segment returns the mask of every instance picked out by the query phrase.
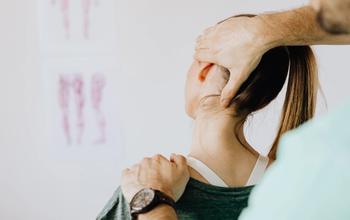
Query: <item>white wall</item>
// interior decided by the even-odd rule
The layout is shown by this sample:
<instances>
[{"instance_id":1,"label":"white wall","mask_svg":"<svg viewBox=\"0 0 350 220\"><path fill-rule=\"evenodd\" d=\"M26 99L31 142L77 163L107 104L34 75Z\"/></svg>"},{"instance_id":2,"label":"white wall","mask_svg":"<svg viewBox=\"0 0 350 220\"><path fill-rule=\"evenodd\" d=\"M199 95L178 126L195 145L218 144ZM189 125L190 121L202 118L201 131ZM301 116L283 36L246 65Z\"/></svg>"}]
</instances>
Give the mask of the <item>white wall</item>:
<instances>
[{"instance_id":1,"label":"white wall","mask_svg":"<svg viewBox=\"0 0 350 220\"><path fill-rule=\"evenodd\" d=\"M157 153L186 152L191 136L191 122L185 115L183 109L183 89L186 70L192 59L194 41L202 29L234 13L280 10L300 5L308 1L284 0L247 1L229 0L203 1L199 0L180 0L176 1L150 0L145 1L125 0L118 2L118 14L120 29L120 45L123 85L120 89L122 93L116 94L121 101L120 112L122 120L121 125L123 129L125 153L122 160L116 155L117 149L105 150L95 150L89 149L81 155L63 159L52 157L43 134L43 119L40 77L40 64L38 46L37 6L35 0L0 0L0 99L1 103L0 114L0 218L13 220L28 219L93 219L107 201L118 184L121 168L142 158L142 156ZM316 47L321 64L320 68L322 85L330 109L336 108L349 94L348 83L350 79L348 67L349 47L331 46ZM260 132L250 135L252 142L262 146L270 141L273 134L272 130L263 136ZM258 129L265 117L276 110L266 110L252 122ZM268 120L263 128L276 126Z\"/></svg>"}]
</instances>

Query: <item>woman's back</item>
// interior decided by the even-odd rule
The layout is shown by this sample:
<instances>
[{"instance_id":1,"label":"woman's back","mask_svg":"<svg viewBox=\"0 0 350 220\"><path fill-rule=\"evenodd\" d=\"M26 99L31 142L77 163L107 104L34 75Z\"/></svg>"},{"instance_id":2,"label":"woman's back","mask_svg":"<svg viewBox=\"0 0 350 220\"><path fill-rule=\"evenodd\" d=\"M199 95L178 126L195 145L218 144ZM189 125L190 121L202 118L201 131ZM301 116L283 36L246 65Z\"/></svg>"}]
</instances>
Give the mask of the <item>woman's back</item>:
<instances>
[{"instance_id":1,"label":"woman's back","mask_svg":"<svg viewBox=\"0 0 350 220\"><path fill-rule=\"evenodd\" d=\"M218 187L203 183L191 178L187 185L184 193L180 199L176 204L176 211L180 220L204 220L227 219L233 220L238 218L243 209L247 207L249 195L254 186L229 188L231 187ZM130 215L129 206L122 193L120 188L118 188L111 199L97 218L97 220L127 220L132 219Z\"/></svg>"}]
</instances>

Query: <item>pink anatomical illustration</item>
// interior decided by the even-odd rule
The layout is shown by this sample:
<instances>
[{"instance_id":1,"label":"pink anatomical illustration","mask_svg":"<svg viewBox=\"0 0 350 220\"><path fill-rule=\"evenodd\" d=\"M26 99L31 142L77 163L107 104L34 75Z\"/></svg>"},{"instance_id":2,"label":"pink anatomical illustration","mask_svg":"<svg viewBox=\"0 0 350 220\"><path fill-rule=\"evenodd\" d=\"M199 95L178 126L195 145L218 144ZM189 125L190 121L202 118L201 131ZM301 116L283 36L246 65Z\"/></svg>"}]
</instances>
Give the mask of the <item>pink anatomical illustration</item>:
<instances>
[{"instance_id":1,"label":"pink anatomical illustration","mask_svg":"<svg viewBox=\"0 0 350 220\"><path fill-rule=\"evenodd\" d=\"M77 144L81 144L81 141L84 130L84 106L85 102L84 97L83 91L84 93L84 83L83 79L81 75L75 75L73 79L72 80L72 85L74 93L75 98L76 116L77 139Z\"/></svg>"},{"instance_id":2,"label":"pink anatomical illustration","mask_svg":"<svg viewBox=\"0 0 350 220\"><path fill-rule=\"evenodd\" d=\"M60 1L60 5L59 6L61 11L63 22L63 26L65 33L66 40L70 38L70 18L69 14L70 0L51 0L51 2L53 6L56 5L56 1Z\"/></svg>"},{"instance_id":3,"label":"pink anatomical illustration","mask_svg":"<svg viewBox=\"0 0 350 220\"><path fill-rule=\"evenodd\" d=\"M84 35L85 39L88 39L89 37L90 21L90 16L89 18L91 6L91 0L82 0L82 7L84 19L83 30Z\"/></svg>"},{"instance_id":4,"label":"pink anatomical illustration","mask_svg":"<svg viewBox=\"0 0 350 220\"><path fill-rule=\"evenodd\" d=\"M94 74L91 79L90 87L91 91L90 96L91 104L91 112L96 123L86 124L86 117L88 112L85 111L90 111L86 106L84 77L80 74L63 74L59 76L58 86L59 104L62 116L62 127L66 144L69 145L75 144L80 145L87 142L93 141L93 144L98 145L106 143L106 121L104 113L102 109L103 93L106 84L104 76L100 74ZM84 132L88 127L86 126L94 127L93 131L96 133L96 137L86 137L84 138L92 138L83 142Z\"/></svg>"},{"instance_id":5,"label":"pink anatomical illustration","mask_svg":"<svg viewBox=\"0 0 350 220\"><path fill-rule=\"evenodd\" d=\"M92 78L91 83L91 95L92 107L95 112L97 127L99 131L99 135L95 141L93 142L96 144L102 144L106 142L106 131L105 133L106 127L106 122L104 114L102 110L101 109L101 105L103 97L103 91L106 83L105 80L104 76L99 74L95 74Z\"/></svg>"},{"instance_id":6,"label":"pink anatomical illustration","mask_svg":"<svg viewBox=\"0 0 350 220\"><path fill-rule=\"evenodd\" d=\"M66 76L62 75L61 75L59 79L59 89L58 93L59 95L59 103L62 113L62 124L65 137L67 145L71 145L71 139L69 117L69 108L70 88L70 78Z\"/></svg>"},{"instance_id":7,"label":"pink anatomical illustration","mask_svg":"<svg viewBox=\"0 0 350 220\"><path fill-rule=\"evenodd\" d=\"M55 0L51 0L51 2L52 6L56 6L57 2L58 1L59 3L60 10L62 15L63 22L63 26L65 33L66 40L67 39L69 39L71 34L71 30L72 16L70 16L70 10L72 6L72 0ZM85 39L89 39L90 29L90 18L91 10L93 6L98 6L98 0L95 0L93 5L92 0L80 0L81 2L81 6L83 17L82 32Z\"/></svg>"}]
</instances>

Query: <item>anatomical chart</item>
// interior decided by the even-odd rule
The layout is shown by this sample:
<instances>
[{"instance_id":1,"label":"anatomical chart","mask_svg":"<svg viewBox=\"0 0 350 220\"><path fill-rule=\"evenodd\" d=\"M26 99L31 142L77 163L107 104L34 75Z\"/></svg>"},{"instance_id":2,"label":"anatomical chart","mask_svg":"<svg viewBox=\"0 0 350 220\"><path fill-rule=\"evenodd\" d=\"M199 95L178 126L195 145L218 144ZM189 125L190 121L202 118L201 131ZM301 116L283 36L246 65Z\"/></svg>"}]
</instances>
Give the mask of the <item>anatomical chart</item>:
<instances>
[{"instance_id":1,"label":"anatomical chart","mask_svg":"<svg viewBox=\"0 0 350 220\"><path fill-rule=\"evenodd\" d=\"M41 67L43 83L43 96L45 104L45 119L47 135L51 144L60 147L80 147L119 146L121 141L121 133L118 109L118 100L116 96L118 85L118 68L117 41L114 0L40 0L39 10Z\"/></svg>"},{"instance_id":2,"label":"anatomical chart","mask_svg":"<svg viewBox=\"0 0 350 220\"><path fill-rule=\"evenodd\" d=\"M117 37L116 0L40 0L39 8L40 40L42 46L41 49L43 53L60 53L63 55L68 53L73 54L86 55L90 53L109 54L116 53L117 47Z\"/></svg>"}]
</instances>

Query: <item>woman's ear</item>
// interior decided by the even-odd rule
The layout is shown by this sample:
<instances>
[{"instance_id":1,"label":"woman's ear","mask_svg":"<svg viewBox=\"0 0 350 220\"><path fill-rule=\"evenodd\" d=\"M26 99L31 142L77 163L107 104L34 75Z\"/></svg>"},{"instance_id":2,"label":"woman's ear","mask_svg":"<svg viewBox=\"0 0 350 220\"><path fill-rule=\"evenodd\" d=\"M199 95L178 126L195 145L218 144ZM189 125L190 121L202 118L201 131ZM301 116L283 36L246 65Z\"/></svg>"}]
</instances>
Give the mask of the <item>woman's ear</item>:
<instances>
[{"instance_id":1,"label":"woman's ear","mask_svg":"<svg viewBox=\"0 0 350 220\"><path fill-rule=\"evenodd\" d=\"M199 65L199 73L198 77L201 82L204 82L211 68L214 64L210 63L208 63L200 62Z\"/></svg>"}]
</instances>

